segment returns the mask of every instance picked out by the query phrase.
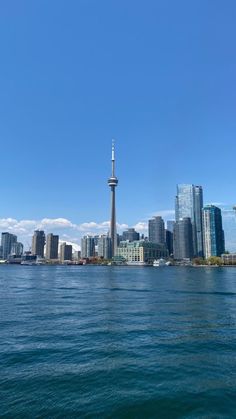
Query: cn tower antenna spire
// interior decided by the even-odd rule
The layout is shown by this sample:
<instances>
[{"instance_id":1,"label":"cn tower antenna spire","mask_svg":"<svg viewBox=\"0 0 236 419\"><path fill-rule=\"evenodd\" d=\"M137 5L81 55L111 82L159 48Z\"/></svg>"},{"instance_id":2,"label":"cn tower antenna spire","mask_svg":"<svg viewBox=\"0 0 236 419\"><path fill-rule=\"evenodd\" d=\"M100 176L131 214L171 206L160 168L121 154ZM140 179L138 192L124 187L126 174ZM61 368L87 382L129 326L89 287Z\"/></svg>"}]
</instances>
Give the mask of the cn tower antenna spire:
<instances>
[{"instance_id":1,"label":"cn tower antenna spire","mask_svg":"<svg viewBox=\"0 0 236 419\"><path fill-rule=\"evenodd\" d=\"M118 183L118 179L115 175L115 142L116 141L112 140L112 161L111 159L112 165L112 172L111 176L108 180L108 184L111 189L111 214L110 229L110 233L112 249L112 257L116 255L117 242L116 221L116 216L115 195L115 189Z\"/></svg>"},{"instance_id":2,"label":"cn tower antenna spire","mask_svg":"<svg viewBox=\"0 0 236 419\"><path fill-rule=\"evenodd\" d=\"M113 138L112 143L112 177L115 177L115 141Z\"/></svg>"}]
</instances>

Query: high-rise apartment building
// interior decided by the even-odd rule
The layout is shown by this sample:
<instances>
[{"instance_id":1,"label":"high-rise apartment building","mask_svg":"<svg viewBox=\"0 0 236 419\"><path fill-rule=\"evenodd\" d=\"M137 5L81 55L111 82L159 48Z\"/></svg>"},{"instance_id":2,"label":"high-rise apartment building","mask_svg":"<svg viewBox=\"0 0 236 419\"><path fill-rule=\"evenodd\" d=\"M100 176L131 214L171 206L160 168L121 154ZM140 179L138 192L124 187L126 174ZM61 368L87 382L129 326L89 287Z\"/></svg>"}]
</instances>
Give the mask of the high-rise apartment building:
<instances>
[{"instance_id":1,"label":"high-rise apartment building","mask_svg":"<svg viewBox=\"0 0 236 419\"><path fill-rule=\"evenodd\" d=\"M175 223L176 222L172 220L168 220L166 224L165 237L166 244L169 254L169 255L173 255L173 232Z\"/></svg>"},{"instance_id":2,"label":"high-rise apartment building","mask_svg":"<svg viewBox=\"0 0 236 419\"><path fill-rule=\"evenodd\" d=\"M168 220L166 223L166 230L167 230L173 233L175 221L173 220Z\"/></svg>"},{"instance_id":3,"label":"high-rise apartment building","mask_svg":"<svg viewBox=\"0 0 236 419\"><path fill-rule=\"evenodd\" d=\"M11 255L21 256L23 255L23 251L24 247L22 243L20 242L15 242L17 243L13 243L11 247Z\"/></svg>"},{"instance_id":4,"label":"high-rise apartment building","mask_svg":"<svg viewBox=\"0 0 236 419\"><path fill-rule=\"evenodd\" d=\"M183 217L185 218L179 220L175 222L173 236L173 241L174 259L179 260L188 259L192 259L194 255L193 248L193 238L192 225L190 217Z\"/></svg>"},{"instance_id":5,"label":"high-rise apartment building","mask_svg":"<svg viewBox=\"0 0 236 419\"><path fill-rule=\"evenodd\" d=\"M191 220L193 232L192 234L193 238L193 250L195 256L203 256L203 246L202 223L203 194L202 187L189 184L178 184L177 187L177 193L175 205L176 222L186 217L190 218Z\"/></svg>"},{"instance_id":6,"label":"high-rise apartment building","mask_svg":"<svg viewBox=\"0 0 236 419\"><path fill-rule=\"evenodd\" d=\"M36 255L42 258L44 257L45 236L45 235L44 231L40 230L36 230L35 232L34 230L34 234L32 238L32 254L35 255Z\"/></svg>"},{"instance_id":7,"label":"high-rise apartment building","mask_svg":"<svg viewBox=\"0 0 236 419\"><path fill-rule=\"evenodd\" d=\"M152 218L154 219L149 220L148 223L148 229L149 241L153 243L165 244L165 226L164 221L161 216L156 216Z\"/></svg>"},{"instance_id":8,"label":"high-rise apartment building","mask_svg":"<svg viewBox=\"0 0 236 419\"><path fill-rule=\"evenodd\" d=\"M195 220L196 242L196 249L197 253L196 253L198 257L203 257L204 253L203 248L203 219L202 215L203 205L203 190L201 186L194 186L194 194L195 198L194 207Z\"/></svg>"},{"instance_id":9,"label":"high-rise apartment building","mask_svg":"<svg viewBox=\"0 0 236 419\"><path fill-rule=\"evenodd\" d=\"M112 257L112 242L110 237L106 235L101 235L98 240L97 253L99 258L100 257L101 257L105 259L111 259Z\"/></svg>"},{"instance_id":10,"label":"high-rise apartment building","mask_svg":"<svg viewBox=\"0 0 236 419\"><path fill-rule=\"evenodd\" d=\"M129 228L123 232L122 235L122 241L126 241L126 240L130 241L130 242L139 240L140 238L140 234L137 232L136 232L134 228Z\"/></svg>"},{"instance_id":11,"label":"high-rise apartment building","mask_svg":"<svg viewBox=\"0 0 236 419\"><path fill-rule=\"evenodd\" d=\"M84 258L90 258L95 256L95 242L94 237L90 236L84 236L81 240L81 257Z\"/></svg>"},{"instance_id":12,"label":"high-rise apartment building","mask_svg":"<svg viewBox=\"0 0 236 419\"><path fill-rule=\"evenodd\" d=\"M220 256L225 252L225 247L224 232L222 226L222 217L220 208L213 205L208 205L203 208L203 220L204 254L207 259L211 256Z\"/></svg>"},{"instance_id":13,"label":"high-rise apartment building","mask_svg":"<svg viewBox=\"0 0 236 419\"><path fill-rule=\"evenodd\" d=\"M51 233L50 232L47 236L46 245L46 259L58 259L58 252L59 236Z\"/></svg>"},{"instance_id":14,"label":"high-rise apartment building","mask_svg":"<svg viewBox=\"0 0 236 419\"><path fill-rule=\"evenodd\" d=\"M11 254L13 243L14 245L17 241L17 236L8 232L3 232L1 236L2 255L3 260L9 258L7 257Z\"/></svg>"},{"instance_id":15,"label":"high-rise apartment building","mask_svg":"<svg viewBox=\"0 0 236 419\"><path fill-rule=\"evenodd\" d=\"M60 245L60 260L61 262L68 261L72 261L72 245L66 244L66 242L65 242Z\"/></svg>"}]
</instances>

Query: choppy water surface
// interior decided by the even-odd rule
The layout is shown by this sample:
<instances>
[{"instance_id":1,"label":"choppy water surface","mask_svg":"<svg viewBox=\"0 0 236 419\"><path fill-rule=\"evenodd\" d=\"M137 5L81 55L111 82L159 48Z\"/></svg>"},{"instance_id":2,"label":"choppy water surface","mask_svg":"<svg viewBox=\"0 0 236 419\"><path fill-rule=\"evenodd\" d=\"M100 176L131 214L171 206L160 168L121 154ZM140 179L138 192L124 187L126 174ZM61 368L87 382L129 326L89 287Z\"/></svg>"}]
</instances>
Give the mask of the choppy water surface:
<instances>
[{"instance_id":1,"label":"choppy water surface","mask_svg":"<svg viewBox=\"0 0 236 419\"><path fill-rule=\"evenodd\" d=\"M46 267L0 266L0 417L52 417L159 418L211 418L236 417L236 268L180 268L74 267Z\"/></svg>"}]
</instances>

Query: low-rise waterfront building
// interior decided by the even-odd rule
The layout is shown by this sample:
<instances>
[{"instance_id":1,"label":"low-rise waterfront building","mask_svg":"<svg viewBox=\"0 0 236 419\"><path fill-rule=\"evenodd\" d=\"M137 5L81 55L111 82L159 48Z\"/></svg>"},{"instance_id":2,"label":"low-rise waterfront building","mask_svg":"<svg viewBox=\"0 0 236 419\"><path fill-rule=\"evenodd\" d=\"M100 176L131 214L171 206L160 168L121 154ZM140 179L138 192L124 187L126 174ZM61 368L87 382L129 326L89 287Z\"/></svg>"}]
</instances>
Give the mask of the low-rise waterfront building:
<instances>
[{"instance_id":1,"label":"low-rise waterfront building","mask_svg":"<svg viewBox=\"0 0 236 419\"><path fill-rule=\"evenodd\" d=\"M127 241L122 241L117 249L117 256L122 257L126 260L128 264L135 264L139 265L149 264L151 265L155 259L164 258L168 257L168 252L164 244L154 243L143 240L141 241L135 241L131 242Z\"/></svg>"},{"instance_id":2,"label":"low-rise waterfront building","mask_svg":"<svg viewBox=\"0 0 236 419\"><path fill-rule=\"evenodd\" d=\"M229 254L222 254L221 257L222 261L224 265L236 265L236 253L231 253Z\"/></svg>"}]
</instances>

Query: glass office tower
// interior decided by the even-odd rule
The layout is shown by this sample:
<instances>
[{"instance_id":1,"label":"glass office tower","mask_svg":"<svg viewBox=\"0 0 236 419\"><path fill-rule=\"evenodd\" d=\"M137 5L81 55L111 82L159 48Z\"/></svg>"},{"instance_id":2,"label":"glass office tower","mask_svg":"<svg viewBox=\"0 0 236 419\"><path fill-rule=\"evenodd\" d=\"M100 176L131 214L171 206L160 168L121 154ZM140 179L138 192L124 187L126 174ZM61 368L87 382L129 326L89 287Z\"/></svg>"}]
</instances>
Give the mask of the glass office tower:
<instances>
[{"instance_id":1,"label":"glass office tower","mask_svg":"<svg viewBox=\"0 0 236 419\"><path fill-rule=\"evenodd\" d=\"M175 207L176 221L182 220L182 219L187 217L190 218L192 224L193 250L194 256L203 257L203 247L202 224L202 219L203 197L203 191L201 186L197 186L190 184L178 184L177 187L177 194L176 198Z\"/></svg>"},{"instance_id":2,"label":"glass office tower","mask_svg":"<svg viewBox=\"0 0 236 419\"><path fill-rule=\"evenodd\" d=\"M222 217L220 208L213 205L208 205L203 208L203 228L204 236L203 234L204 240L204 254L206 258L213 256L221 256L225 251L225 247L224 232L222 226Z\"/></svg>"}]
</instances>

